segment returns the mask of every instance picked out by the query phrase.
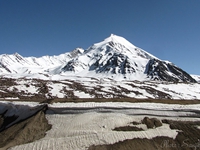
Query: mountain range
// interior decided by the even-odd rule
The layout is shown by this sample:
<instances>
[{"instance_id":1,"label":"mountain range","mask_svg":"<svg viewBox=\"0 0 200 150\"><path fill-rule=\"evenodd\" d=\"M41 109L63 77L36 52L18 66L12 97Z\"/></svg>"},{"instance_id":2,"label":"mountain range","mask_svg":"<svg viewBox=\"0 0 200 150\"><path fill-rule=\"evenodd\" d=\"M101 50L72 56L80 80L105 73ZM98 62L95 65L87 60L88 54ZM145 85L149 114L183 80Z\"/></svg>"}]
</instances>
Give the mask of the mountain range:
<instances>
[{"instance_id":1,"label":"mountain range","mask_svg":"<svg viewBox=\"0 0 200 150\"><path fill-rule=\"evenodd\" d=\"M87 77L110 78L116 80L137 80L141 81L152 80L156 80L174 82L198 82L185 71L180 68L172 63L168 61L164 61L151 54L140 48L132 44L124 38L113 34L110 35L110 36L101 42L94 44L85 50L81 48L77 48L70 52L56 56L30 57L24 57L17 53L11 55L5 54L0 55L0 76L19 77L44 78L47 77L47 79L52 78L56 75L58 80L60 78L57 76L74 76Z\"/></svg>"}]
</instances>

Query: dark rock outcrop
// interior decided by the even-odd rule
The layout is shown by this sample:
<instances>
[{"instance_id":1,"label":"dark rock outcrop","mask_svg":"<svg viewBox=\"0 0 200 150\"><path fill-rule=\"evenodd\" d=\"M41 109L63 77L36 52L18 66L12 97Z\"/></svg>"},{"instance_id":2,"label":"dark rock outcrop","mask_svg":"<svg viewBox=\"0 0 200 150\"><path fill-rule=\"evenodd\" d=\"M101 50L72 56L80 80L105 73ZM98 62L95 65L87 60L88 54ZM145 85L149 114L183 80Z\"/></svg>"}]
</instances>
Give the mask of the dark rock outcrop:
<instances>
[{"instance_id":1,"label":"dark rock outcrop","mask_svg":"<svg viewBox=\"0 0 200 150\"><path fill-rule=\"evenodd\" d=\"M2 138L0 138L0 149L2 149L4 150L10 147L35 141L45 136L47 131L51 129L51 125L47 123L49 122L48 121L45 116L45 112L46 108L43 108L43 109L39 111L35 114L26 119L22 120L21 120L8 128L7 128L0 132L0 137L4 137ZM12 117L8 120L12 121ZM3 120L5 121L5 117ZM1 119L2 121L2 118Z\"/></svg>"},{"instance_id":2,"label":"dark rock outcrop","mask_svg":"<svg viewBox=\"0 0 200 150\"><path fill-rule=\"evenodd\" d=\"M146 124L147 128L154 128L162 126L162 125L161 121L156 118L151 118L145 117L142 121L143 124Z\"/></svg>"},{"instance_id":3,"label":"dark rock outcrop","mask_svg":"<svg viewBox=\"0 0 200 150\"><path fill-rule=\"evenodd\" d=\"M188 73L171 63L170 63L156 59L152 59L150 60L149 60L148 64L147 64L145 73L152 79L155 80L159 80L171 82L189 82L196 83L197 81L191 77Z\"/></svg>"}]
</instances>

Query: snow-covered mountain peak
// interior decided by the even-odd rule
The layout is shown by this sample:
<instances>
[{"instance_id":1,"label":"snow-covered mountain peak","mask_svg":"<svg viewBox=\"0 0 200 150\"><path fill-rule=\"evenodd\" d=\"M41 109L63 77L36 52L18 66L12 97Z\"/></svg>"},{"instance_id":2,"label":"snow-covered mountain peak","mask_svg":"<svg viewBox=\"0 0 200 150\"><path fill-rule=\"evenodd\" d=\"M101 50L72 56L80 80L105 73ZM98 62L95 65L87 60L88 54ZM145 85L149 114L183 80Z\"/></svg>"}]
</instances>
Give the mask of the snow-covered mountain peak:
<instances>
[{"instance_id":1,"label":"snow-covered mountain peak","mask_svg":"<svg viewBox=\"0 0 200 150\"><path fill-rule=\"evenodd\" d=\"M160 80L178 82L178 81L189 82L196 82L191 76L184 71L173 64L167 61L163 61L159 59L151 54L132 44L127 40L123 37L112 34L102 41L93 45L86 50L84 50L81 48L77 48L73 51L55 56L30 57L23 57L17 53L9 55L6 54L0 55L0 75L6 74L7 75L23 77L38 77L37 75L46 77L53 76L67 76L71 75L80 76L94 77L105 78L111 78L115 80Z\"/></svg>"},{"instance_id":2,"label":"snow-covered mountain peak","mask_svg":"<svg viewBox=\"0 0 200 150\"><path fill-rule=\"evenodd\" d=\"M65 72L67 74L71 72L80 75L93 76L93 75L101 77L110 77L117 80L125 79L132 80L158 80L175 81L194 82L196 81L192 78L185 72L176 66L171 63L167 61L163 61L159 59L151 54L137 47L124 38L113 34L112 33L109 37L100 42L95 44L87 49L85 52L69 61L61 70L61 72Z\"/></svg>"},{"instance_id":3,"label":"snow-covered mountain peak","mask_svg":"<svg viewBox=\"0 0 200 150\"><path fill-rule=\"evenodd\" d=\"M13 55L18 56L20 56L20 53L19 55L16 51Z\"/></svg>"},{"instance_id":4,"label":"snow-covered mountain peak","mask_svg":"<svg viewBox=\"0 0 200 150\"><path fill-rule=\"evenodd\" d=\"M89 47L86 53L92 53L96 55L101 55L110 54L108 55L115 54L122 54L127 56L131 58L133 57L136 58L153 59L158 59L158 58L147 52L138 47L137 47L124 38L123 37L112 34L111 35L102 41L93 45L94 46Z\"/></svg>"},{"instance_id":5,"label":"snow-covered mountain peak","mask_svg":"<svg viewBox=\"0 0 200 150\"><path fill-rule=\"evenodd\" d=\"M141 76L143 75L145 71L145 67L149 60L150 59L157 59L156 57L137 47L130 43L129 41L122 37L112 34L109 37L98 43L97 43L90 47L83 53L77 57L71 60L63 67L62 72L71 72L89 75L92 71L100 75L101 74L104 76L115 75L119 75L121 79L122 78L137 79L131 74L138 74L136 75Z\"/></svg>"},{"instance_id":6,"label":"snow-covered mountain peak","mask_svg":"<svg viewBox=\"0 0 200 150\"><path fill-rule=\"evenodd\" d=\"M128 49L133 49L137 47L135 46L129 42L129 41L124 38L123 37L112 34L111 35L102 41L93 45L96 47L103 47L109 45L109 46L113 46L113 47L117 45L121 45L122 47L126 47Z\"/></svg>"},{"instance_id":7,"label":"snow-covered mountain peak","mask_svg":"<svg viewBox=\"0 0 200 150\"><path fill-rule=\"evenodd\" d=\"M110 42L111 41L115 43L121 43L119 44L123 45L128 48L131 49L137 48L137 47L124 38L120 36L114 35L116 34L111 34L110 37L109 37L104 40Z\"/></svg>"},{"instance_id":8,"label":"snow-covered mountain peak","mask_svg":"<svg viewBox=\"0 0 200 150\"><path fill-rule=\"evenodd\" d=\"M74 49L74 50L70 52L71 57L75 57L83 53L84 53L85 50L81 48L78 48Z\"/></svg>"}]
</instances>

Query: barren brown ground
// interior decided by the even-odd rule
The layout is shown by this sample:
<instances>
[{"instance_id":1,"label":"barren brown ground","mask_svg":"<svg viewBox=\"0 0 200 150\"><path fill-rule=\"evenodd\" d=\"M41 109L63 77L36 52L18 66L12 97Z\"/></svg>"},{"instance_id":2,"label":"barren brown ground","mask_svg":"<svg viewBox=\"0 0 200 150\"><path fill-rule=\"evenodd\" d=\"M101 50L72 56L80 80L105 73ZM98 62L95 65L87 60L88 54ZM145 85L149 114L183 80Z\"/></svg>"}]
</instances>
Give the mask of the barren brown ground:
<instances>
[{"instance_id":1,"label":"barren brown ground","mask_svg":"<svg viewBox=\"0 0 200 150\"><path fill-rule=\"evenodd\" d=\"M184 105L191 104L200 104L200 100L183 100L167 99L143 99L127 98L98 98L100 99L96 98L85 99L81 98L76 98L78 99L57 99L49 100L50 103L57 102L130 102L134 103L143 102L160 103L169 104L180 104ZM47 101L48 103L48 100Z\"/></svg>"},{"instance_id":2,"label":"barren brown ground","mask_svg":"<svg viewBox=\"0 0 200 150\"><path fill-rule=\"evenodd\" d=\"M126 98L56 98L54 99L21 99L16 100L8 99L0 99L0 101L18 101L31 102L48 103L52 103L61 102L59 103L73 102L77 103L84 102L128 102L135 103L144 102L155 103L172 104L179 104L183 105L194 104L200 104L200 100L197 99L193 100L189 100L183 99L185 100L179 99L144 99Z\"/></svg>"}]
</instances>

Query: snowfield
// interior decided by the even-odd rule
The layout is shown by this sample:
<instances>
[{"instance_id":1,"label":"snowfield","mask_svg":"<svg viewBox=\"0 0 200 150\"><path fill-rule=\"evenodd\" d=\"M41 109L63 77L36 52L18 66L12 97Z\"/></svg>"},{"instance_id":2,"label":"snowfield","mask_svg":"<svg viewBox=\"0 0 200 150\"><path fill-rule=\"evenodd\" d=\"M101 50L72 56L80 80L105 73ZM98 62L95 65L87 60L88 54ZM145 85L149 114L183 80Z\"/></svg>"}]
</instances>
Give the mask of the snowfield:
<instances>
[{"instance_id":1,"label":"snowfield","mask_svg":"<svg viewBox=\"0 0 200 150\"><path fill-rule=\"evenodd\" d=\"M51 130L47 133L46 137L38 141L28 144L17 146L10 149L14 150L18 150L33 149L37 150L46 149L51 150L55 149L64 150L68 149L69 150L86 150L89 146L93 145L106 144L112 144L126 139L141 138L146 138L150 139L157 136L163 136L167 135L172 138L175 138L177 134L176 130L171 130L167 124L163 125L163 126L156 129L149 129L145 131L137 132L122 132L112 131L115 127L122 126L129 124L132 120L140 120L144 119L140 116L130 116L123 114L109 113L103 114L105 113L100 113L90 112L92 113L87 113L75 115L47 115L47 118L53 126Z\"/></svg>"},{"instance_id":2,"label":"snowfield","mask_svg":"<svg viewBox=\"0 0 200 150\"><path fill-rule=\"evenodd\" d=\"M10 148L10 150L25 150L29 149L40 150L52 150L56 149L63 150L67 149L72 150L86 150L89 146L94 145L111 144L128 139L139 138L144 138L151 139L157 136L166 136L174 139L177 136L178 130L173 130L169 128L169 124L164 123L160 127L149 129L143 124L134 125L130 122L140 122L145 116L154 117L161 119L169 119L179 121L200 121L200 116L199 112L200 104L190 105L171 104L151 103L142 103L114 102L100 103L88 102L86 103L58 103L48 104L49 107L46 113L46 117L51 125L52 123L52 129L48 131L45 137L39 140L35 141L31 143L20 145ZM39 104L35 103L25 102L1 102L0 107L1 113L4 108L6 103L8 107L12 106L18 113L29 114L34 107ZM114 127L127 126L135 126L143 129L143 131L113 131ZM24 107L28 108L30 109L24 109Z\"/></svg>"}]
</instances>

